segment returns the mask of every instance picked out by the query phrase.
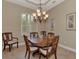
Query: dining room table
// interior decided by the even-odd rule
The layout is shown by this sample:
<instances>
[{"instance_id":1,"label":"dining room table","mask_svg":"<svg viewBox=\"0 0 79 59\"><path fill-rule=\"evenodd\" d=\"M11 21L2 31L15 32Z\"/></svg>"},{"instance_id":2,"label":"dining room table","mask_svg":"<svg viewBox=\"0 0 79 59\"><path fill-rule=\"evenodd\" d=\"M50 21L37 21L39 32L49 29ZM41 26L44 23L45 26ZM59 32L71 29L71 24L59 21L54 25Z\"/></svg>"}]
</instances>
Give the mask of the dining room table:
<instances>
[{"instance_id":1,"label":"dining room table","mask_svg":"<svg viewBox=\"0 0 79 59\"><path fill-rule=\"evenodd\" d=\"M33 53L32 55L34 56L35 54L39 54L39 49L41 48L45 48L46 46L46 48L51 46L52 40L52 38L44 37L39 38L41 37L28 37L28 40L31 45L31 46L39 48L34 52Z\"/></svg>"}]
</instances>

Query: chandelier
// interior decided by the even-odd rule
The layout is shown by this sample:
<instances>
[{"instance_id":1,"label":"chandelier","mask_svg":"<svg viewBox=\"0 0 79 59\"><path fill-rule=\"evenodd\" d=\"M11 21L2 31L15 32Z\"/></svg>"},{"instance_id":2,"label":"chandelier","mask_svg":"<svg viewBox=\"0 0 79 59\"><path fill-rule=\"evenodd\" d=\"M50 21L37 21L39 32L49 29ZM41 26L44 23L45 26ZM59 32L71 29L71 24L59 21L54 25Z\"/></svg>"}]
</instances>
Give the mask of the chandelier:
<instances>
[{"instance_id":1,"label":"chandelier","mask_svg":"<svg viewBox=\"0 0 79 59\"><path fill-rule=\"evenodd\" d=\"M41 6L42 4L41 5L41 0L40 1L40 5L39 3L40 7L37 9L36 13L34 13L32 14L33 18L33 19L36 23L38 20L41 24L41 22L46 22L46 21L48 18L48 13L47 15L46 11L43 11Z\"/></svg>"}]
</instances>

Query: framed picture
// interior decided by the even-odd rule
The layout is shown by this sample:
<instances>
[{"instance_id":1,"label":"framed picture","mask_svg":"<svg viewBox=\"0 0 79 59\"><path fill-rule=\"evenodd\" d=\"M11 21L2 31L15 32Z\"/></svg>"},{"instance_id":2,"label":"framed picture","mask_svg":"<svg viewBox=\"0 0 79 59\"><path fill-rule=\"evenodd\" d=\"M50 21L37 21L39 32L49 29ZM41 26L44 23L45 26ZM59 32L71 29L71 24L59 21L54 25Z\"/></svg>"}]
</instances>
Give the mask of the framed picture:
<instances>
[{"instance_id":1,"label":"framed picture","mask_svg":"<svg viewBox=\"0 0 79 59\"><path fill-rule=\"evenodd\" d=\"M76 30L76 13L74 11L73 13L67 14L66 17L66 29L69 30Z\"/></svg>"}]
</instances>

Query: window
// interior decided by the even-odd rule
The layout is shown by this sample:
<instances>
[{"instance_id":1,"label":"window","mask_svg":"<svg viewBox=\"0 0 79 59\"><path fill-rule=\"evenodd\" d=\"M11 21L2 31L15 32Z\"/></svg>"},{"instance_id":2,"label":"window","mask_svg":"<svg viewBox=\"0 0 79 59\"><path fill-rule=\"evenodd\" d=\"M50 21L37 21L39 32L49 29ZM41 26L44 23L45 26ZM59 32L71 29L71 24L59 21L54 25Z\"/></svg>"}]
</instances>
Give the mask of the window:
<instances>
[{"instance_id":1,"label":"window","mask_svg":"<svg viewBox=\"0 0 79 59\"><path fill-rule=\"evenodd\" d=\"M38 31L38 24L33 21L33 18L31 14L22 14L21 27L21 33L24 34L28 33L29 34L31 32L33 32L36 31L34 32Z\"/></svg>"}]
</instances>

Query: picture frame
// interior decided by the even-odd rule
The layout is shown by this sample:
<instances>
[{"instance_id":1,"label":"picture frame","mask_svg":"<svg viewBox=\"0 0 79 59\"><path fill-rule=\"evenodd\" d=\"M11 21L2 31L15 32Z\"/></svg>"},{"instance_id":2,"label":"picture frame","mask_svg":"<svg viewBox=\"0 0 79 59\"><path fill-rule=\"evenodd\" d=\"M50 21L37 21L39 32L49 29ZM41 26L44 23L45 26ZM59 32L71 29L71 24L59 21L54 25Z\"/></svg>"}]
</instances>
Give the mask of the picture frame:
<instances>
[{"instance_id":1,"label":"picture frame","mask_svg":"<svg viewBox=\"0 0 79 59\"><path fill-rule=\"evenodd\" d=\"M72 13L66 14L66 29L70 31L73 31L74 30L75 32L76 28L76 13L74 12Z\"/></svg>"}]
</instances>

